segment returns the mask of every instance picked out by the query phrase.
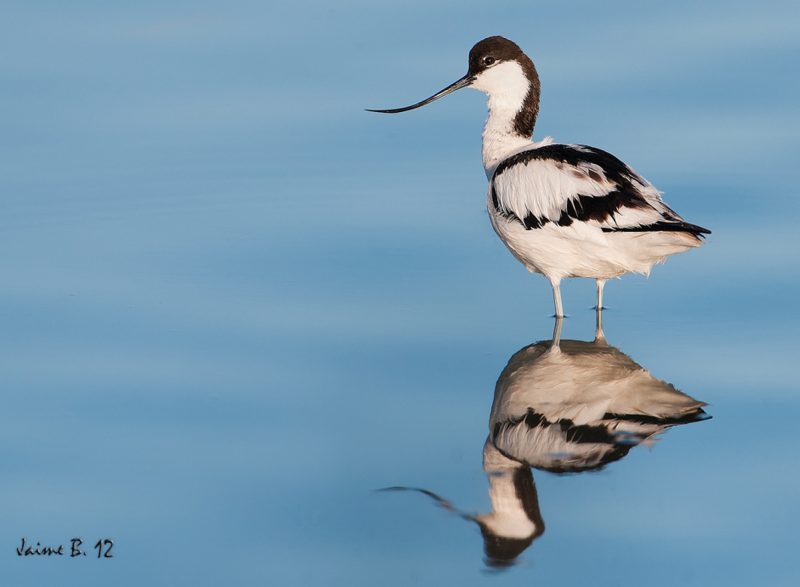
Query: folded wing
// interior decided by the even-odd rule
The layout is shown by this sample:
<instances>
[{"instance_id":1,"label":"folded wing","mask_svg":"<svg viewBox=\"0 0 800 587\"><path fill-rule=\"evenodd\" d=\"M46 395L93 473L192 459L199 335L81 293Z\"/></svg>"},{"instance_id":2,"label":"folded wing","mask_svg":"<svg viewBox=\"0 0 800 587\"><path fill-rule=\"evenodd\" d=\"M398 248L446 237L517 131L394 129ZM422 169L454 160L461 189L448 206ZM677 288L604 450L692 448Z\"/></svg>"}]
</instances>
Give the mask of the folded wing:
<instances>
[{"instance_id":1,"label":"folded wing","mask_svg":"<svg viewBox=\"0 0 800 587\"><path fill-rule=\"evenodd\" d=\"M491 180L492 202L498 212L532 230L539 229L549 224L565 227L579 221L594 226L605 232L679 231L699 236L711 233L707 229L688 223L664 203L658 190L615 156L596 148L579 145L549 144L515 154L498 165Z\"/></svg>"}]
</instances>

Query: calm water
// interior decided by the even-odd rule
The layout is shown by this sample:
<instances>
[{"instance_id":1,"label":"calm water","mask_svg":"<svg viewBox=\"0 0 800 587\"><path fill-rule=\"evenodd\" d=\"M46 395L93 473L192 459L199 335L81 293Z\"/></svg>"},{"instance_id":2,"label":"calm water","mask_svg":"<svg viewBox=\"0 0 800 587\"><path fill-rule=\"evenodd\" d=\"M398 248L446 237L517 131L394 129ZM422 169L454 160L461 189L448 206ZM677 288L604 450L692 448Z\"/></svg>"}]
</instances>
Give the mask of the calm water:
<instances>
[{"instance_id":1,"label":"calm water","mask_svg":"<svg viewBox=\"0 0 800 587\"><path fill-rule=\"evenodd\" d=\"M337 5L187 2L122 5L6 3L0 28L0 251L0 364L4 408L0 416L0 583L19 585L250 585L501 584L796 585L800 577L795 538L800 515L800 459L795 428L800 415L797 374L800 280L797 231L798 9L791 2L686 5L644 9L635 3L579 5L568 23L557 6L532 9L527 3L387 5L356 2ZM367 115L361 108L400 105L422 98L464 74L467 50L478 38L499 33L518 41L534 57L543 80L543 103L537 133L611 149L665 191L667 201L689 220L713 229L707 245L656 267L651 278L629 277L607 284L604 324L610 368L600 388L616 390L621 364L631 360L657 380L706 403L711 419L673 427L654 439L627 429L600 439L592 458L615 457L601 471L557 474L507 463L483 468L495 386L513 354L537 342L550 349L554 324L549 287L541 277L528 275L495 239L485 214L479 135L485 111L481 95L462 91L424 110L395 118ZM491 513L490 482L506 482L539 519L533 540L507 569L488 565L478 516ZM592 283L572 280L562 287L567 313L561 337L591 347L595 332ZM50 545L82 537L87 557L20 558L14 553L22 537ZM97 560L91 546L101 537L114 540L113 559ZM375 491L394 486L421 488L442 497L450 510L418 491Z\"/></svg>"}]
</instances>

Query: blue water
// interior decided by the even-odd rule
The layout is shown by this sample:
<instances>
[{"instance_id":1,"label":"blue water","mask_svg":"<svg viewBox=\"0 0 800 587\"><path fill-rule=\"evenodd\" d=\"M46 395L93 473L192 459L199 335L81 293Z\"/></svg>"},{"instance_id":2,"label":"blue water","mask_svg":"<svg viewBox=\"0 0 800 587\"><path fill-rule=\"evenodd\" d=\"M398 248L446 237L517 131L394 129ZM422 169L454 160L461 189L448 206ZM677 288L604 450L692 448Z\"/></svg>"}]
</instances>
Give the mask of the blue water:
<instances>
[{"instance_id":1,"label":"blue water","mask_svg":"<svg viewBox=\"0 0 800 587\"><path fill-rule=\"evenodd\" d=\"M797 189L799 12L795 2L675 3L653 8L630 2L535 6L527 2L425 4L206 2L86 3L5 2L0 23L0 367L4 405L0 417L0 582L5 585L318 585L501 584L796 585L800 482L796 427L800 414L797 370L800 286ZM463 91L425 109L394 117L367 114L362 108L399 106L424 98L464 74L468 47L490 33L514 38L534 58L542 78L543 102L536 135L595 145L618 154L665 192L666 201L690 221L713 229L707 246L669 260L649 277L626 277L606 287L605 329L608 341L657 377L705 403L712 419L671 430L652 446L640 446L599 472L565 476L533 471L546 531L506 571L487 571L479 529L417 494L373 491L394 484L429 489L469 512L486 512L490 504L481 459L495 383L513 352L552 335L550 288L523 270L493 235L484 211L485 181L479 155L484 97ZM590 341L594 335L593 283L565 282L565 338ZM51 545L82 537L87 557L17 557L21 537ZM98 560L92 545L101 538L114 540L113 558Z\"/></svg>"}]
</instances>

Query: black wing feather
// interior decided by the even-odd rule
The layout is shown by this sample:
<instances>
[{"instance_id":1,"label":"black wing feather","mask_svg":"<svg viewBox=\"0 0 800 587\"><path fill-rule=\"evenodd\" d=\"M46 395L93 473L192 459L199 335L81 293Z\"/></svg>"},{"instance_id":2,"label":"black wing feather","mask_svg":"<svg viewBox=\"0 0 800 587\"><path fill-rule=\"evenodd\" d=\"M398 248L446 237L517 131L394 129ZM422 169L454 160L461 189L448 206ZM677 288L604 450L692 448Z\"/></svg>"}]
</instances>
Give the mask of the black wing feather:
<instances>
[{"instance_id":1,"label":"black wing feather","mask_svg":"<svg viewBox=\"0 0 800 587\"><path fill-rule=\"evenodd\" d=\"M663 203L663 210L656 210L662 219L650 224L633 227L614 227L616 215L623 209L655 209L639 190L637 186L648 185L646 181L617 157L603 150L583 145L549 144L515 154L501 162L496 169L492 178L491 195L495 209L510 219L518 221L529 230L538 229L549 223L568 227L575 221L595 221L612 225L603 228L603 232L636 232L669 231L689 232L698 237L711 233L708 229L686 222ZM616 186L603 196L576 194L568 199L558 218L551 218L530 213L521 219L512 211L502 206L496 191L495 180L507 171L518 165L523 165L535 160L548 160L575 168L580 166L593 165L601 168L607 180ZM602 178L597 172L590 169L587 173L592 180L598 181ZM571 172L565 169L564 173Z\"/></svg>"}]
</instances>

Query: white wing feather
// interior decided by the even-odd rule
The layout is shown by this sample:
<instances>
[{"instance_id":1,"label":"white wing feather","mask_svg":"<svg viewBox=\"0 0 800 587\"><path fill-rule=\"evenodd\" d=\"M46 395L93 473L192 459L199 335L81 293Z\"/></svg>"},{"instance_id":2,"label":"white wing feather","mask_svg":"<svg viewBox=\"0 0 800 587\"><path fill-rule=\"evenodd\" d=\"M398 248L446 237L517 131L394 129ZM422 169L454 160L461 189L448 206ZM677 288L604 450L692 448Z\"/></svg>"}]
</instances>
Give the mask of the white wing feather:
<instances>
[{"instance_id":1,"label":"white wing feather","mask_svg":"<svg viewBox=\"0 0 800 587\"><path fill-rule=\"evenodd\" d=\"M556 222L566 213L583 210L582 198L606 198L592 203L608 209L605 218L589 218L582 220L597 227L611 229L644 226L662 221L682 221L680 217L661 201L661 194L655 187L611 155L601 152L620 165L623 171L616 170L616 177L599 164L588 161L580 161L575 164L550 157L524 159L504 169L500 165L492 181L498 208L523 219L531 215L540 220ZM577 145L552 145L562 149L570 149L578 153L592 154L588 148ZM522 154L532 153L538 149L532 149Z\"/></svg>"}]
</instances>

